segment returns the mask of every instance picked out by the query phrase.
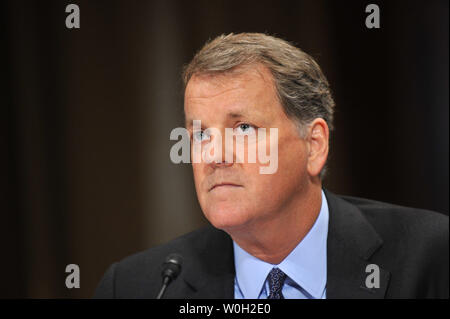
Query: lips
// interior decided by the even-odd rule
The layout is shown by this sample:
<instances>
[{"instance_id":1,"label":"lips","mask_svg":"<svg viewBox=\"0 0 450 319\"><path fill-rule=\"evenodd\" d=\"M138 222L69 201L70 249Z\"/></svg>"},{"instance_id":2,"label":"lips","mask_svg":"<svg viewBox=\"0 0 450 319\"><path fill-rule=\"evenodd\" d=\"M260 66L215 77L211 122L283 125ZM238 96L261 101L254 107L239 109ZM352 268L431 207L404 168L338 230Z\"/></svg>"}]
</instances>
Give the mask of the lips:
<instances>
[{"instance_id":1,"label":"lips","mask_svg":"<svg viewBox=\"0 0 450 319\"><path fill-rule=\"evenodd\" d=\"M213 191L211 190L222 187L242 187L242 185L239 185L234 183L226 182L221 182L223 183L218 183L213 185L209 190L209 191Z\"/></svg>"}]
</instances>

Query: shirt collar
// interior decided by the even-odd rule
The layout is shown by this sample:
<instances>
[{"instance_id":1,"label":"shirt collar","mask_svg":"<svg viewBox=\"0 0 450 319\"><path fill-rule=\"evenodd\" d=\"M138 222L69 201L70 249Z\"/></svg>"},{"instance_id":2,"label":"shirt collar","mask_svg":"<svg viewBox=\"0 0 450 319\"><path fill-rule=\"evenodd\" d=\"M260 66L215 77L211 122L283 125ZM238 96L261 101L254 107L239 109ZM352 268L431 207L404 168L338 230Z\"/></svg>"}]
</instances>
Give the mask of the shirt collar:
<instances>
[{"instance_id":1,"label":"shirt collar","mask_svg":"<svg viewBox=\"0 0 450 319\"><path fill-rule=\"evenodd\" d=\"M257 299L262 289L270 270L275 266L281 269L288 277L305 290L314 298L321 298L323 294L326 284L327 272L327 239L329 214L327 201L324 193L322 190L322 200L321 209L317 218L313 226L308 233L303 239L279 265L273 265L265 262L249 254L234 242L234 254L236 274L236 278L244 298L251 299Z\"/></svg>"}]
</instances>

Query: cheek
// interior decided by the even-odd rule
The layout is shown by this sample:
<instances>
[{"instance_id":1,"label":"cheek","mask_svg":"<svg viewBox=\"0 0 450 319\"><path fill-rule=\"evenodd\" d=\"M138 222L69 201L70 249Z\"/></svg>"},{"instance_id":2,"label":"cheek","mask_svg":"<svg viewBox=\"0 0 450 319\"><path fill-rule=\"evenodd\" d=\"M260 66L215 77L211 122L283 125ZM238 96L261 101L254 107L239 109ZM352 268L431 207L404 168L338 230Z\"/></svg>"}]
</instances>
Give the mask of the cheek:
<instances>
[{"instance_id":1,"label":"cheek","mask_svg":"<svg viewBox=\"0 0 450 319\"><path fill-rule=\"evenodd\" d=\"M276 173L269 175L259 175L255 178L252 189L252 196L254 205L265 208L270 211L278 208L291 197L295 195L301 188L303 176L302 172L298 167L286 169L285 167L280 167Z\"/></svg>"},{"instance_id":2,"label":"cheek","mask_svg":"<svg viewBox=\"0 0 450 319\"><path fill-rule=\"evenodd\" d=\"M194 182L196 190L198 195L201 195L201 186L202 182L204 179L203 166L201 163L199 164L192 163Z\"/></svg>"},{"instance_id":3,"label":"cheek","mask_svg":"<svg viewBox=\"0 0 450 319\"><path fill-rule=\"evenodd\" d=\"M306 151L307 153L306 145L303 141L296 139L280 140L278 151L278 170L273 175L265 175L268 177L264 182L264 174L262 177L263 184L266 189L265 191L277 196L282 197L287 196L301 190L307 181L308 178L307 173L307 162Z\"/></svg>"}]
</instances>

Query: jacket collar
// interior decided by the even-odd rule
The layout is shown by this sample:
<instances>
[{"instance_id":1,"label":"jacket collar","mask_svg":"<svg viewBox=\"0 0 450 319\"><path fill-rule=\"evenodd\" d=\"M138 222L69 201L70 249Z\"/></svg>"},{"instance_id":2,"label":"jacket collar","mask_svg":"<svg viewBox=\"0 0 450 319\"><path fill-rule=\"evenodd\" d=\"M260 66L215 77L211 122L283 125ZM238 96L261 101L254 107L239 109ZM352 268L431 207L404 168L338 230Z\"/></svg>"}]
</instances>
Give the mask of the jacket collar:
<instances>
[{"instance_id":1,"label":"jacket collar","mask_svg":"<svg viewBox=\"0 0 450 319\"><path fill-rule=\"evenodd\" d=\"M185 260L185 269L183 279L189 289L185 290L183 294L186 298L199 299L217 298L218 299L234 299L234 284L235 274L233 244L231 237L226 233L211 226L206 229L207 235L201 239L201 243L193 248L189 255L192 256L189 260Z\"/></svg>"},{"instance_id":2,"label":"jacket collar","mask_svg":"<svg viewBox=\"0 0 450 319\"><path fill-rule=\"evenodd\" d=\"M325 189L324 191L328 201L330 213L329 218L329 226L327 244L327 298L333 299L338 298L383 298L385 295L390 276L389 272L383 269L378 265L379 271L379 288L367 288L366 283L367 276L373 272L366 268L371 263L368 259L382 246L383 242L381 238L365 218L359 208L352 204L340 198Z\"/></svg>"}]
</instances>

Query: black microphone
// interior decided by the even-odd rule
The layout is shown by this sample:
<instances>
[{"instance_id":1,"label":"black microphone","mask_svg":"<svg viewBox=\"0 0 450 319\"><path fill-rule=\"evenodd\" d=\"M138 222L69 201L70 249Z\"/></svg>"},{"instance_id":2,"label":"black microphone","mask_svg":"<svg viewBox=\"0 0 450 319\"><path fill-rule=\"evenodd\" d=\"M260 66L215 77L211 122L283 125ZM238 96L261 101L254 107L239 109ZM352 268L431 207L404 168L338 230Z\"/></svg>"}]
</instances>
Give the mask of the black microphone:
<instances>
[{"instance_id":1,"label":"black microphone","mask_svg":"<svg viewBox=\"0 0 450 319\"><path fill-rule=\"evenodd\" d=\"M161 275L163 280L162 286L156 298L157 299L161 299L166 289L171 282L176 279L181 271L182 267L182 261L183 259L181 255L175 254L171 254L166 257L165 261L162 266L163 268Z\"/></svg>"}]
</instances>

